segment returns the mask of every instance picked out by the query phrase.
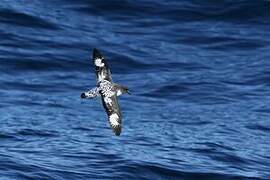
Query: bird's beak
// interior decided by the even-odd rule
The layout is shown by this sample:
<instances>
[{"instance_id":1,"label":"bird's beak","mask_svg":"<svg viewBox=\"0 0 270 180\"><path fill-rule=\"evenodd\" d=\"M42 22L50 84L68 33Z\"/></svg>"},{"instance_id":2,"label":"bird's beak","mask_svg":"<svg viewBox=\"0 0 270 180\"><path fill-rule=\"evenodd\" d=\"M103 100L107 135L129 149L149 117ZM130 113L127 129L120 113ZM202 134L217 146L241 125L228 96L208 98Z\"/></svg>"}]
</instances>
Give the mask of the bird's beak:
<instances>
[{"instance_id":1,"label":"bird's beak","mask_svg":"<svg viewBox=\"0 0 270 180\"><path fill-rule=\"evenodd\" d=\"M128 89L127 92L130 96L131 94L129 90Z\"/></svg>"}]
</instances>

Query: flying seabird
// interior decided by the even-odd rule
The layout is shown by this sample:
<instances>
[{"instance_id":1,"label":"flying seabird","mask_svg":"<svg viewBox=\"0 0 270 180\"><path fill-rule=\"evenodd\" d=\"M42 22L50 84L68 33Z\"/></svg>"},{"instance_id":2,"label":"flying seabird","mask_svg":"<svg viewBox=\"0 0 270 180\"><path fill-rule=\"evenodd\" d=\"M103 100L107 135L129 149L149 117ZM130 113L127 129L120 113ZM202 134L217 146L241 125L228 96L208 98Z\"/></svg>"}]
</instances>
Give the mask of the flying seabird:
<instances>
[{"instance_id":1,"label":"flying seabird","mask_svg":"<svg viewBox=\"0 0 270 180\"><path fill-rule=\"evenodd\" d=\"M110 125L115 135L119 136L121 133L121 126L122 116L119 105L117 96L119 96L122 94L126 93L130 94L128 88L119 84L117 84L112 81L111 72L110 70L107 62L103 56L98 50L94 48L93 53L93 58L94 68L96 76L97 82L97 86L88 91L81 94L81 98L94 98L98 96L101 96L103 106L107 113Z\"/></svg>"}]
</instances>

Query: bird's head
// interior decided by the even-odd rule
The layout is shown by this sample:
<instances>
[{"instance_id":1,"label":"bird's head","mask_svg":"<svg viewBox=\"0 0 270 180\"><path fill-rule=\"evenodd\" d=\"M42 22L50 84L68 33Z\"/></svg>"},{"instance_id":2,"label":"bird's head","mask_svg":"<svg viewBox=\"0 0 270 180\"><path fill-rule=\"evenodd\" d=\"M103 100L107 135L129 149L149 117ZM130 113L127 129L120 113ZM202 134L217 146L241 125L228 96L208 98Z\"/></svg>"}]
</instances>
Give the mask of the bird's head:
<instances>
[{"instance_id":1,"label":"bird's head","mask_svg":"<svg viewBox=\"0 0 270 180\"><path fill-rule=\"evenodd\" d=\"M131 94L128 88L127 87L123 87L123 92L128 94L131 95Z\"/></svg>"}]
</instances>

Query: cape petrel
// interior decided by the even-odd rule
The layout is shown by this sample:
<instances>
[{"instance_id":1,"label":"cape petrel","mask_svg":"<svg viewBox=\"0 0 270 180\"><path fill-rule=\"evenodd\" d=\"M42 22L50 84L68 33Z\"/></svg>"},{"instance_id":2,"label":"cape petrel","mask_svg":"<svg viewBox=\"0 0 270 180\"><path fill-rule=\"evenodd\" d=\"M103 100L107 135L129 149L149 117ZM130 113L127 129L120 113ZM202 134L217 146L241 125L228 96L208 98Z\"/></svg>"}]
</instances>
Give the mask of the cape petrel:
<instances>
[{"instance_id":1,"label":"cape petrel","mask_svg":"<svg viewBox=\"0 0 270 180\"><path fill-rule=\"evenodd\" d=\"M119 96L122 94L126 93L130 94L128 88L119 84L114 83L112 80L111 73L107 62L101 53L96 49L94 49L93 52L93 58L94 68L97 80L97 86L88 91L81 94L81 98L94 98L98 96L101 96L103 106L107 113L110 125L115 135L119 136L121 133L121 126L122 116L119 105L117 96Z\"/></svg>"}]
</instances>

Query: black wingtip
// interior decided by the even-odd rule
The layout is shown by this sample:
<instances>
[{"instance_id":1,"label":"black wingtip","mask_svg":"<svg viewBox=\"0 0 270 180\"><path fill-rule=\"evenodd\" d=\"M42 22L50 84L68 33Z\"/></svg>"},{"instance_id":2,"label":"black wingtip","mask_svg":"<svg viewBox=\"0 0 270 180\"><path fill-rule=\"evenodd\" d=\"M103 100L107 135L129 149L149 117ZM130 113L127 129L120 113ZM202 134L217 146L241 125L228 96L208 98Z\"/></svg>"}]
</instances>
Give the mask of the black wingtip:
<instances>
[{"instance_id":1,"label":"black wingtip","mask_svg":"<svg viewBox=\"0 0 270 180\"><path fill-rule=\"evenodd\" d=\"M113 128L113 132L114 132L116 136L120 136L121 132L121 126L116 126L118 127Z\"/></svg>"},{"instance_id":2,"label":"black wingtip","mask_svg":"<svg viewBox=\"0 0 270 180\"><path fill-rule=\"evenodd\" d=\"M120 136L121 132L122 131L116 131L115 134L116 136Z\"/></svg>"},{"instance_id":3,"label":"black wingtip","mask_svg":"<svg viewBox=\"0 0 270 180\"><path fill-rule=\"evenodd\" d=\"M102 54L98 51L100 50L97 50L95 47L93 50L93 57L94 59L101 58L102 58Z\"/></svg>"},{"instance_id":4,"label":"black wingtip","mask_svg":"<svg viewBox=\"0 0 270 180\"><path fill-rule=\"evenodd\" d=\"M81 98L86 98L86 97L85 93L81 93Z\"/></svg>"}]
</instances>

